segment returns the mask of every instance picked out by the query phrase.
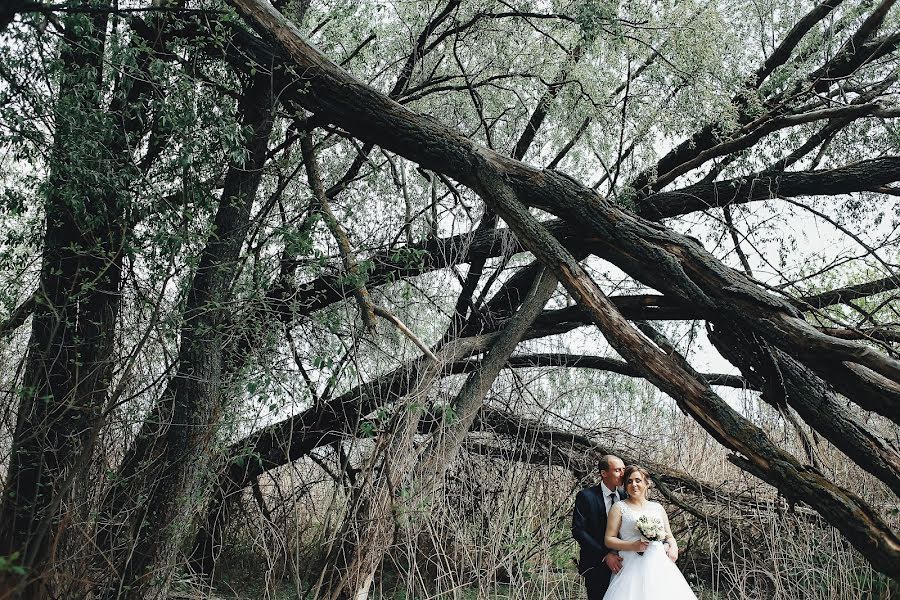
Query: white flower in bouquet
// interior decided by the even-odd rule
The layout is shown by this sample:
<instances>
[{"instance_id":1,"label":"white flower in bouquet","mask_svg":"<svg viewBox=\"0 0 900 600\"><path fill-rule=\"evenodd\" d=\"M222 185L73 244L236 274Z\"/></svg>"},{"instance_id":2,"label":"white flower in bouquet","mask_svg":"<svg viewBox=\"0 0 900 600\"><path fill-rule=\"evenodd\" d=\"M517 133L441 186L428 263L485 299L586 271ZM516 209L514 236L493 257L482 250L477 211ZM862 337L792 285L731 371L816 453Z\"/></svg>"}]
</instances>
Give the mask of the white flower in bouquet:
<instances>
[{"instance_id":1,"label":"white flower in bouquet","mask_svg":"<svg viewBox=\"0 0 900 600\"><path fill-rule=\"evenodd\" d=\"M665 529L660 519L654 518L645 515L640 517L636 521L636 527L645 541L662 541L665 537Z\"/></svg>"}]
</instances>

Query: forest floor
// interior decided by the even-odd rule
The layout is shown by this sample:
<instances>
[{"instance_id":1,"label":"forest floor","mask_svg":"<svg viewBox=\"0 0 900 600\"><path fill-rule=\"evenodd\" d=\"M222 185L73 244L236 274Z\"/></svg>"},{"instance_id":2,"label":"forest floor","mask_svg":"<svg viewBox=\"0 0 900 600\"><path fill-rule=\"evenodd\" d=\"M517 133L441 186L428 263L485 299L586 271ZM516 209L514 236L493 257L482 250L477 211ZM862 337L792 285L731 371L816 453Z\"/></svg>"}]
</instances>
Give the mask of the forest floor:
<instances>
[{"instance_id":1,"label":"forest floor","mask_svg":"<svg viewBox=\"0 0 900 600\"><path fill-rule=\"evenodd\" d=\"M302 590L309 589L305 582L299 590L295 583L287 580L276 583L267 583L252 574L232 574L218 579L213 589L203 589L187 581L181 582L180 589L170 595L170 600L296 600L303 597ZM498 590L492 595L482 594L474 587L462 591L456 596L457 600L504 600L518 599L522 597L505 590ZM723 596L711 591L701 589L698 593L698 600L722 600ZM386 598L376 591L370 596L371 600L407 600L396 595ZM584 600L584 594L573 598L556 598L556 600ZM543 596L540 600L548 600Z\"/></svg>"}]
</instances>

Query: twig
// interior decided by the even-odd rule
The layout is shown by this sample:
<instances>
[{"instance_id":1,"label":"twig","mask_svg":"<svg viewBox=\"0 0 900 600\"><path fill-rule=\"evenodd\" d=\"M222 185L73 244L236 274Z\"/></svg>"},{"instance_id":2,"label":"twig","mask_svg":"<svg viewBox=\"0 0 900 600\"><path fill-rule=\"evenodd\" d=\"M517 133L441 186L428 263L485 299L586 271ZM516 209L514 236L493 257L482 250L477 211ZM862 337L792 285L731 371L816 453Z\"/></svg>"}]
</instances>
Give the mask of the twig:
<instances>
[{"instance_id":1,"label":"twig","mask_svg":"<svg viewBox=\"0 0 900 600\"><path fill-rule=\"evenodd\" d=\"M430 359L435 362L439 362L437 358L427 345L423 342L396 316L381 306L373 305L374 314L389 321L418 347Z\"/></svg>"}]
</instances>

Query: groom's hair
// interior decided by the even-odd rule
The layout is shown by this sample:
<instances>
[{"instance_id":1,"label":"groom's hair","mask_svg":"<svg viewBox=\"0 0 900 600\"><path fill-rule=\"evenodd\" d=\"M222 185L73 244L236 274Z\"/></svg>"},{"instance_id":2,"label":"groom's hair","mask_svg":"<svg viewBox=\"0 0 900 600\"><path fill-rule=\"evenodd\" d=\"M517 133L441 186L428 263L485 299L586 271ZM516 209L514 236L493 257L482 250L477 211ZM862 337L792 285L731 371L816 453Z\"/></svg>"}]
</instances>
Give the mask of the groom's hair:
<instances>
[{"instance_id":1,"label":"groom's hair","mask_svg":"<svg viewBox=\"0 0 900 600\"><path fill-rule=\"evenodd\" d=\"M620 460L617 456L608 454L601 457L598 461L598 469L601 471L608 471L610 467L610 460L615 459Z\"/></svg>"}]
</instances>

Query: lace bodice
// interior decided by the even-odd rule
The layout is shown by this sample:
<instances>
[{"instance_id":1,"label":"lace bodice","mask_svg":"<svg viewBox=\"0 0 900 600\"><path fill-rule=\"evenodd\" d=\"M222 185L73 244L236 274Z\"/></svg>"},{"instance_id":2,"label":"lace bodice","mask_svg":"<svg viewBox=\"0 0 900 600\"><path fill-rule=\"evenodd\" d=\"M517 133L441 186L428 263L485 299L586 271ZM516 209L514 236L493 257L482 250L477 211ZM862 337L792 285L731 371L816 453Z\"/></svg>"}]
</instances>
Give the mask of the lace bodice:
<instances>
[{"instance_id":1,"label":"lace bodice","mask_svg":"<svg viewBox=\"0 0 900 600\"><path fill-rule=\"evenodd\" d=\"M615 504L621 509L622 515L622 519L618 538L624 541L631 541L639 539L641 536L636 526L636 522L638 518L644 515L663 520L664 510L660 504L655 502L649 502L647 506L642 510L637 510L629 505L624 500Z\"/></svg>"}]
</instances>

